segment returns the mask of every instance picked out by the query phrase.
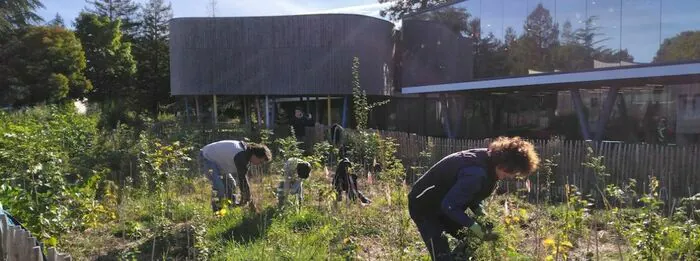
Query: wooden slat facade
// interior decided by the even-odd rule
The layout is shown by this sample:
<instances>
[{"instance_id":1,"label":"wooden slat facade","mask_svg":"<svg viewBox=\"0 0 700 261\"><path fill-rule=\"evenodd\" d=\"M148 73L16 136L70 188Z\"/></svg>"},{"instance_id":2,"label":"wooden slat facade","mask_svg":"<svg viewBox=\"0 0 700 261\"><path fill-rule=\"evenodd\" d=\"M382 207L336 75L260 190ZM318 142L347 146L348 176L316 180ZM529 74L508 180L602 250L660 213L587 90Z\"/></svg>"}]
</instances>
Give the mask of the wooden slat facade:
<instances>
[{"instance_id":1,"label":"wooden slat facade","mask_svg":"<svg viewBox=\"0 0 700 261\"><path fill-rule=\"evenodd\" d=\"M359 57L361 85L368 95L388 95L393 91L392 80L393 24L387 21L367 16L338 14L260 17L176 18L170 21L171 91L173 95L293 95L297 96L330 95L348 95L352 93L352 57Z\"/></svg>"}]
</instances>

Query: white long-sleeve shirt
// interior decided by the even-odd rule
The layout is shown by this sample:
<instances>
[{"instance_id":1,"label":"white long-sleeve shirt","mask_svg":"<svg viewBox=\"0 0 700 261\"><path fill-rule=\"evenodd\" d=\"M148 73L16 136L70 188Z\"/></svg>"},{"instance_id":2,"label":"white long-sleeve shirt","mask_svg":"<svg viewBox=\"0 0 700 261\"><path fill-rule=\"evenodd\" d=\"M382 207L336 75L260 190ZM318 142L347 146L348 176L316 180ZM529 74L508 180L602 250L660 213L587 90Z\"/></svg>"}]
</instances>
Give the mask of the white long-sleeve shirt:
<instances>
[{"instance_id":1,"label":"white long-sleeve shirt","mask_svg":"<svg viewBox=\"0 0 700 261\"><path fill-rule=\"evenodd\" d=\"M289 158L286 162L283 168L283 180L280 185L281 192L285 194L295 194L300 192L301 188L302 179L299 178L297 174L297 165L305 161L297 158Z\"/></svg>"},{"instance_id":2,"label":"white long-sleeve shirt","mask_svg":"<svg viewBox=\"0 0 700 261\"><path fill-rule=\"evenodd\" d=\"M218 166L221 173L225 173L238 174L237 165L234 159L236 155L245 151L246 147L243 142L235 140L222 140L206 145L201 149L203 158L213 162ZM247 166L247 162L239 162L239 165L243 165Z\"/></svg>"}]
</instances>

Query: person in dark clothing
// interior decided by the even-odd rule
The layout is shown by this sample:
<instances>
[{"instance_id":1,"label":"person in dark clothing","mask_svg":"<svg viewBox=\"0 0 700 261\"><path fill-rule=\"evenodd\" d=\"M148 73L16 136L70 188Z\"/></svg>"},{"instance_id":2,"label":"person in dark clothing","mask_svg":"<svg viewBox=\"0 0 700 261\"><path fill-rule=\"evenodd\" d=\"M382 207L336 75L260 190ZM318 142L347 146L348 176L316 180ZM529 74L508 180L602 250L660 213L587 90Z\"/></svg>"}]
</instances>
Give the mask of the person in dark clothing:
<instances>
[{"instance_id":1,"label":"person in dark clothing","mask_svg":"<svg viewBox=\"0 0 700 261\"><path fill-rule=\"evenodd\" d=\"M336 191L337 201L342 201L343 192L345 192L349 201L355 201L358 197L362 204L370 204L371 200L364 195L361 191L359 191L357 183L358 177L356 174L349 172L352 165L348 158L343 158L339 163L337 168L332 182L333 186Z\"/></svg>"},{"instance_id":2,"label":"person in dark clothing","mask_svg":"<svg viewBox=\"0 0 700 261\"><path fill-rule=\"evenodd\" d=\"M451 252L447 240L442 234L446 232L456 238L464 239L464 234L459 232L465 228L469 228L479 239L484 239L485 233L481 225L465 213L467 208L471 209L474 214L483 216L482 201L491 195L497 186L499 180L528 176L536 170L540 160L532 144L519 138L499 137L486 148L479 148L456 152L443 158L433 166L415 182L408 196L409 213L426 245L432 260L452 260Z\"/></svg>"},{"instance_id":3,"label":"person in dark clothing","mask_svg":"<svg viewBox=\"0 0 700 261\"><path fill-rule=\"evenodd\" d=\"M344 128L340 124L336 123L329 128L327 138L328 142L336 149L339 151L337 156L332 153L329 156L328 160L330 165L334 165L338 157L339 158L343 158L347 156L345 145L346 141L346 134Z\"/></svg>"},{"instance_id":4,"label":"person in dark clothing","mask_svg":"<svg viewBox=\"0 0 700 261\"><path fill-rule=\"evenodd\" d=\"M312 127L315 123L313 119L311 114L304 114L303 110L298 106L295 110L295 114L292 119L291 124L294 130L297 140L302 141L306 135L306 127Z\"/></svg>"}]
</instances>

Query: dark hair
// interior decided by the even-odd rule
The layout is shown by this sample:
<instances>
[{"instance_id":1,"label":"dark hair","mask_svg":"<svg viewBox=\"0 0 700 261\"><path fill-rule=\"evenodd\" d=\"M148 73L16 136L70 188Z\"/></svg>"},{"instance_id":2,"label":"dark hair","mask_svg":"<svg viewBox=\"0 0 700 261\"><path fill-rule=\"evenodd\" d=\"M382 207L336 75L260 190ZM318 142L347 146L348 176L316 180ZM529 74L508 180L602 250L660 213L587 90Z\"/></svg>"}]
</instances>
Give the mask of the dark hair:
<instances>
[{"instance_id":1,"label":"dark hair","mask_svg":"<svg viewBox=\"0 0 700 261\"><path fill-rule=\"evenodd\" d=\"M250 153L258 158L265 159L263 160L268 161L272 160L272 155L270 149L265 145L263 144L249 143L247 145L247 150L251 152Z\"/></svg>"},{"instance_id":2,"label":"dark hair","mask_svg":"<svg viewBox=\"0 0 700 261\"><path fill-rule=\"evenodd\" d=\"M374 173L379 173L381 172L383 168L382 169L382 164L378 162L373 165L373 169Z\"/></svg>"},{"instance_id":3,"label":"dark hair","mask_svg":"<svg viewBox=\"0 0 700 261\"><path fill-rule=\"evenodd\" d=\"M340 145L342 140L342 136L344 135L344 129L340 124L336 123L330 127L330 140L331 144L336 145Z\"/></svg>"},{"instance_id":4,"label":"dark hair","mask_svg":"<svg viewBox=\"0 0 700 261\"><path fill-rule=\"evenodd\" d=\"M299 162L297 165L297 171L298 177L304 179L308 178L311 171L311 164L307 162Z\"/></svg>"},{"instance_id":5,"label":"dark hair","mask_svg":"<svg viewBox=\"0 0 700 261\"><path fill-rule=\"evenodd\" d=\"M523 140L519 137L515 137L511 138L507 137L499 137L489 145L490 156L492 163L497 167L501 167L510 173L517 173L521 176L526 176L535 172L540 162L539 157L534 147L530 142Z\"/></svg>"}]
</instances>

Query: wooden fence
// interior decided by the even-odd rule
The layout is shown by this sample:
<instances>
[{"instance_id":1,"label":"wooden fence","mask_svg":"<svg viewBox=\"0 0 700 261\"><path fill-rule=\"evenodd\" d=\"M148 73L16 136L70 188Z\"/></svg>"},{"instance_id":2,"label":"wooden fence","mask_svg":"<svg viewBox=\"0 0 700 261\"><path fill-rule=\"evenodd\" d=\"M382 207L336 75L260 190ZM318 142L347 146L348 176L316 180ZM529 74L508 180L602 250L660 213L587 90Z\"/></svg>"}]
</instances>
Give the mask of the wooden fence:
<instances>
[{"instance_id":1,"label":"wooden fence","mask_svg":"<svg viewBox=\"0 0 700 261\"><path fill-rule=\"evenodd\" d=\"M610 174L604 181L608 184L612 183L620 185L632 178L637 181L639 191L643 192L647 186L650 176L655 176L660 182L660 196L665 200L693 195L700 192L700 147L696 145L684 146L672 146L657 144L630 144L607 142L596 143L588 141L548 140L533 140L542 160L553 159L557 165L553 170L556 194L563 193L563 184L569 183L575 185L585 192L590 192L596 181L596 175L589 169L581 164L587 160L587 147L591 148L595 155L604 156L603 162ZM484 147L488 146L489 140L474 140L427 137L401 132L372 130L384 137L392 137L398 145L397 154L406 167L415 166L419 161L419 154L423 151L428 151L432 153L432 163L454 152L471 148ZM307 142L312 144L323 140L326 129L318 127L307 128ZM532 181L539 181L543 174L541 171L532 177Z\"/></svg>"},{"instance_id":2,"label":"wooden fence","mask_svg":"<svg viewBox=\"0 0 700 261\"><path fill-rule=\"evenodd\" d=\"M675 146L656 144L631 144L607 142L597 143L586 141L564 140L532 140L542 159L553 159L557 165L553 170L555 182L555 194L563 193L563 184L569 183L575 185L585 192L590 192L597 177L587 168L581 164L586 161L587 148L591 147L596 155L604 156L604 164L611 175L604 182L620 185L632 179L637 180L639 192L643 192L647 186L650 175L659 178L661 188L660 193L663 199L676 198L690 196L700 192L700 145ZM418 173L410 173L411 167L418 164L420 152L427 151L432 153L432 163L453 152L471 148L488 146L489 140L452 139L420 136L403 132L372 130L384 137L392 137L398 145L397 155L407 168L410 176ZM202 143L220 139L234 139L251 135L238 125L228 125L219 123L215 129L210 126L179 126L165 125L154 127L156 133L172 132L181 129L199 128L205 134ZM324 140L327 126L307 127L305 143L307 148L312 148L314 143ZM539 180L543 173L538 172L531 181ZM281 127L277 136L287 129Z\"/></svg>"},{"instance_id":3,"label":"wooden fence","mask_svg":"<svg viewBox=\"0 0 700 261\"><path fill-rule=\"evenodd\" d=\"M67 254L61 254L54 248L48 248L46 257L43 255L41 246L37 243L37 239L32 236L30 232L18 226L13 226L9 224L6 215L0 213L0 260L5 261L41 261L45 260L44 257L49 261L67 261L73 259Z\"/></svg>"}]
</instances>

